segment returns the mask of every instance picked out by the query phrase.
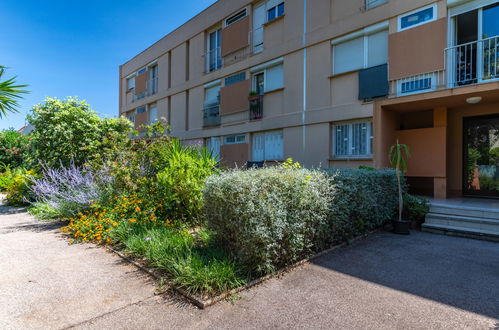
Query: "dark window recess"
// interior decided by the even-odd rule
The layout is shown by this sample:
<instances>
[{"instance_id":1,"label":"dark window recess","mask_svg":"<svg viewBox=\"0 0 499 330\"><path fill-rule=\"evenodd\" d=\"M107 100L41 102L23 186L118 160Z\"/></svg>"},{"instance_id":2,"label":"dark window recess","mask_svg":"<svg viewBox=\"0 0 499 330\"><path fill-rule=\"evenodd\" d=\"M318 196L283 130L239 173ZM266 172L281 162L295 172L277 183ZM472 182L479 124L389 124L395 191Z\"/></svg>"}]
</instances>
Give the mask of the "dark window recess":
<instances>
[{"instance_id":1,"label":"dark window recess","mask_svg":"<svg viewBox=\"0 0 499 330\"><path fill-rule=\"evenodd\" d=\"M389 94L388 72L388 68L387 64L381 65L365 69L359 71L359 99L361 100L372 99L381 97L385 97Z\"/></svg>"},{"instance_id":2,"label":"dark window recess","mask_svg":"<svg viewBox=\"0 0 499 330\"><path fill-rule=\"evenodd\" d=\"M246 72L242 72L235 75L225 78L225 86L228 86L242 81L246 80Z\"/></svg>"},{"instance_id":3,"label":"dark window recess","mask_svg":"<svg viewBox=\"0 0 499 330\"><path fill-rule=\"evenodd\" d=\"M284 15L284 11L285 7L284 8L284 3L282 3L278 5L267 10L267 21L269 22L279 17Z\"/></svg>"},{"instance_id":4,"label":"dark window recess","mask_svg":"<svg viewBox=\"0 0 499 330\"><path fill-rule=\"evenodd\" d=\"M231 17L226 19L226 24L224 25L228 26L240 20L245 17L246 17L247 13L246 14L246 9L243 9L243 10L239 12Z\"/></svg>"},{"instance_id":5,"label":"dark window recess","mask_svg":"<svg viewBox=\"0 0 499 330\"><path fill-rule=\"evenodd\" d=\"M146 112L146 107L141 107L137 108L137 113L142 113Z\"/></svg>"}]
</instances>

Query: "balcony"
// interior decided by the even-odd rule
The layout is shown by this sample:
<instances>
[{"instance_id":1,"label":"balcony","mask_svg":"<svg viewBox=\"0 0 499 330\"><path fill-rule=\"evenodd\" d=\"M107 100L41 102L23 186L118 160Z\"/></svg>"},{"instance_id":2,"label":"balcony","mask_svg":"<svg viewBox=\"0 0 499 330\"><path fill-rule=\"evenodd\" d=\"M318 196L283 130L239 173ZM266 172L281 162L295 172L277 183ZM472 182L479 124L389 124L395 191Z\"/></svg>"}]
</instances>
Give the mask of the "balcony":
<instances>
[{"instance_id":1,"label":"balcony","mask_svg":"<svg viewBox=\"0 0 499 330\"><path fill-rule=\"evenodd\" d=\"M499 36L493 37L451 47L446 49L446 57L449 82L449 88L489 82L499 79Z\"/></svg>"},{"instance_id":2,"label":"balcony","mask_svg":"<svg viewBox=\"0 0 499 330\"><path fill-rule=\"evenodd\" d=\"M158 91L158 77L154 77L154 78L148 80L146 84L146 90L140 93L136 93L136 91L134 91L133 95L132 102L135 102L149 96L156 94Z\"/></svg>"},{"instance_id":3,"label":"balcony","mask_svg":"<svg viewBox=\"0 0 499 330\"><path fill-rule=\"evenodd\" d=\"M263 100L264 96L262 95L251 95L249 98L249 112L250 120L261 120L263 117Z\"/></svg>"},{"instance_id":4,"label":"balcony","mask_svg":"<svg viewBox=\"0 0 499 330\"><path fill-rule=\"evenodd\" d=\"M204 127L208 127L219 126L221 122L220 115L220 106L221 105L217 104L216 105L206 106L203 110L203 125Z\"/></svg>"}]
</instances>

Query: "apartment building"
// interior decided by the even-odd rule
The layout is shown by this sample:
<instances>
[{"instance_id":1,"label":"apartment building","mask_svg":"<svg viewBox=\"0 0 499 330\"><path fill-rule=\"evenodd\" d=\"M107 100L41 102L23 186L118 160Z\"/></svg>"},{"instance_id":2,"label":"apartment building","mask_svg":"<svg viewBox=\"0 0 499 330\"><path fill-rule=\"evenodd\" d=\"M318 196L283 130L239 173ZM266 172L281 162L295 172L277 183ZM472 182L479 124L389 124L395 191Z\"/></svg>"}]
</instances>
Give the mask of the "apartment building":
<instances>
[{"instance_id":1,"label":"apartment building","mask_svg":"<svg viewBox=\"0 0 499 330\"><path fill-rule=\"evenodd\" d=\"M387 167L389 147L398 140L409 145L412 154L407 175L413 189L438 197L473 195L499 198L499 2L488 0L282 0L251 1L245 0L220 0L120 67L120 114L131 119L137 127L164 118L170 125L172 134L188 143L205 145L219 156L223 165L229 166L278 161L291 157L309 167L357 167L361 165L382 168Z\"/></svg>"}]
</instances>

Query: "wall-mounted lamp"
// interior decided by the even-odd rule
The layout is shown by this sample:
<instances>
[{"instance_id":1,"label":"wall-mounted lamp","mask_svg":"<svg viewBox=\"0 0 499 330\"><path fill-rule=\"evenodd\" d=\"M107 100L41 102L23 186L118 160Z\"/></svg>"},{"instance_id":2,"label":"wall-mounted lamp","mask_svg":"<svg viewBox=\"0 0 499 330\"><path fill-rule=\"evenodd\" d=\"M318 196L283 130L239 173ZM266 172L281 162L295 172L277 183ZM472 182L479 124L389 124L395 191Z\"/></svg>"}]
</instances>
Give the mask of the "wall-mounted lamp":
<instances>
[{"instance_id":1,"label":"wall-mounted lamp","mask_svg":"<svg viewBox=\"0 0 499 330\"><path fill-rule=\"evenodd\" d=\"M469 104L477 104L482 101L482 97L478 96L479 97L471 97L466 99L466 102Z\"/></svg>"}]
</instances>

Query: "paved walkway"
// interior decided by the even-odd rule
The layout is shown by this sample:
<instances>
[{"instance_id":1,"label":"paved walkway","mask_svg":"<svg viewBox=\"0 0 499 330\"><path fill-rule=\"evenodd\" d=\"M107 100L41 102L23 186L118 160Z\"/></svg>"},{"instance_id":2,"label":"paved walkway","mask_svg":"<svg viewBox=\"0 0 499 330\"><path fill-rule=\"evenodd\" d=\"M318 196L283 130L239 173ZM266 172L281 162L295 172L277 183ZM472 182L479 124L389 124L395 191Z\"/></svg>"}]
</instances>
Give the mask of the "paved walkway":
<instances>
[{"instance_id":1,"label":"paved walkway","mask_svg":"<svg viewBox=\"0 0 499 330\"><path fill-rule=\"evenodd\" d=\"M18 209L0 207L0 329L50 329L74 327L80 329L112 329L231 328L285 328L390 329L499 329L499 244L416 232L407 237L380 232L349 247L323 257L314 263L303 266L278 279L274 279L241 294L240 299L232 302L222 302L206 310L200 310L170 294L155 296L155 284L146 276L103 249L88 245L68 245L60 235L56 224L38 222Z\"/></svg>"}]
</instances>

